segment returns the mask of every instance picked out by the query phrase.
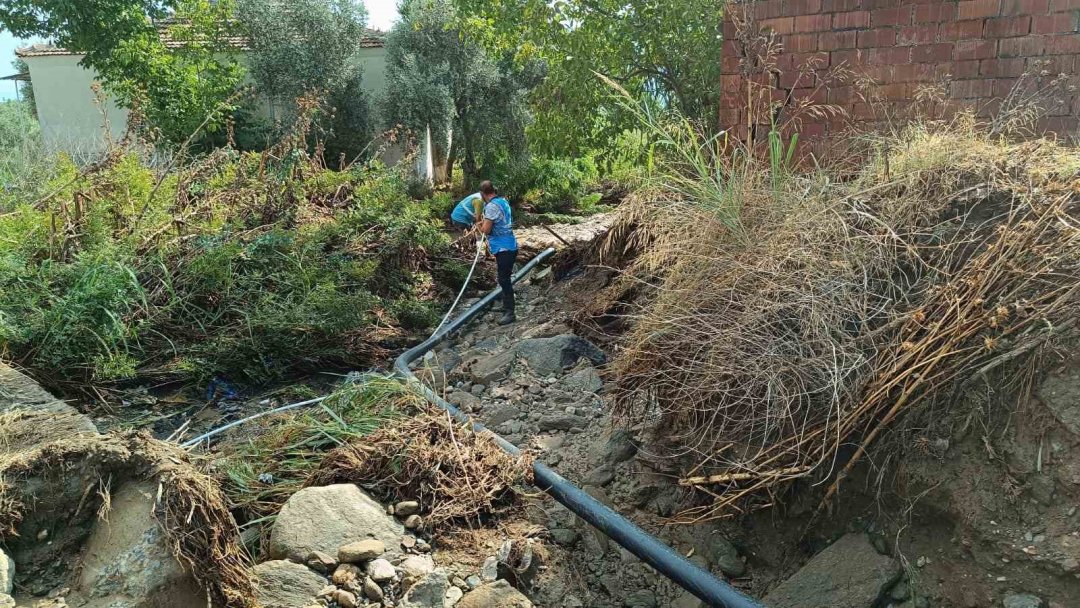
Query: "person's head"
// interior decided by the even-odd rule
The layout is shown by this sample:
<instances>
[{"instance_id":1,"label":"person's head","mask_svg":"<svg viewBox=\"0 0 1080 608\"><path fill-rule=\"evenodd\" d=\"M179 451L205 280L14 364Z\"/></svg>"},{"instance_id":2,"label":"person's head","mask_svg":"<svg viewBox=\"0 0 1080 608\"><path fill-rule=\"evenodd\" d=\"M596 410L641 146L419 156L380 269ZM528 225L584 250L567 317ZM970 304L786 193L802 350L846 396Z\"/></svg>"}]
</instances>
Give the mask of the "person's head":
<instances>
[{"instance_id":1,"label":"person's head","mask_svg":"<svg viewBox=\"0 0 1080 608\"><path fill-rule=\"evenodd\" d=\"M484 201L487 202L495 198L498 194L497 190L491 182L487 180L480 183L480 190L479 190Z\"/></svg>"}]
</instances>

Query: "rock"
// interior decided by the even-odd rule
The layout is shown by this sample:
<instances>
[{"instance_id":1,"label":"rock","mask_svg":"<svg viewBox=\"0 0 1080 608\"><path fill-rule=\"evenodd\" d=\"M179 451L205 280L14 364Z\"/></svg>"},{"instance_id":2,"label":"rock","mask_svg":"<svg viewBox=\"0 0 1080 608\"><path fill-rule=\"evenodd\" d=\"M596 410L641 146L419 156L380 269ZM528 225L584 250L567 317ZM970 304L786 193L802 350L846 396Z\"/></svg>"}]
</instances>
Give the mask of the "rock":
<instances>
[{"instance_id":1,"label":"rock","mask_svg":"<svg viewBox=\"0 0 1080 608\"><path fill-rule=\"evenodd\" d=\"M385 513L384 508L353 484L338 484L322 487L307 487L292 495L281 510L272 528L269 553L272 558L301 561L314 550L336 555L338 547L369 538L377 539L387 546L396 546L403 533L401 525Z\"/></svg>"},{"instance_id":2,"label":"rock","mask_svg":"<svg viewBox=\"0 0 1080 608\"><path fill-rule=\"evenodd\" d=\"M726 575L730 577L738 577L743 575L746 569L745 564L740 558L737 550L734 545L724 538L718 536L709 540L709 547L712 558L711 561L717 567Z\"/></svg>"},{"instance_id":3,"label":"rock","mask_svg":"<svg viewBox=\"0 0 1080 608\"><path fill-rule=\"evenodd\" d=\"M483 582L480 576L474 574L467 577L465 580L466 585L469 590L473 590L480 586Z\"/></svg>"},{"instance_id":4,"label":"rock","mask_svg":"<svg viewBox=\"0 0 1080 608\"><path fill-rule=\"evenodd\" d=\"M392 564L385 559L379 558L368 563L366 571L369 577L375 582L380 583L388 581L394 578L396 572Z\"/></svg>"},{"instance_id":5,"label":"rock","mask_svg":"<svg viewBox=\"0 0 1080 608\"><path fill-rule=\"evenodd\" d=\"M587 473L585 479L586 484L597 486L604 486L611 482L615 476L614 470L606 466L601 466Z\"/></svg>"},{"instance_id":6,"label":"rock","mask_svg":"<svg viewBox=\"0 0 1080 608\"><path fill-rule=\"evenodd\" d=\"M521 410L512 406L506 405L494 408L492 412L485 417L486 422L489 427L495 427L507 422L515 419L521 414Z\"/></svg>"},{"instance_id":7,"label":"rock","mask_svg":"<svg viewBox=\"0 0 1080 608\"><path fill-rule=\"evenodd\" d=\"M533 604L523 595L504 580L499 580L481 586L470 592L457 604L457 608L532 608Z\"/></svg>"},{"instance_id":8,"label":"rock","mask_svg":"<svg viewBox=\"0 0 1080 608\"><path fill-rule=\"evenodd\" d=\"M346 586L355 584L361 577L363 572L358 566L348 563L338 565L331 578L332 582L336 585L341 586Z\"/></svg>"},{"instance_id":9,"label":"rock","mask_svg":"<svg viewBox=\"0 0 1080 608\"><path fill-rule=\"evenodd\" d=\"M373 580L369 577L365 577L363 582L362 589L365 596L371 601L378 602L382 600L384 596L384 593L381 587Z\"/></svg>"},{"instance_id":10,"label":"rock","mask_svg":"<svg viewBox=\"0 0 1080 608\"><path fill-rule=\"evenodd\" d=\"M590 342L572 333L548 338L536 338L523 340L515 344L511 351L524 358L530 369L535 375L544 376L555 374L573 365L582 358L586 358L595 365L603 364L607 359L602 351Z\"/></svg>"},{"instance_id":11,"label":"rock","mask_svg":"<svg viewBox=\"0 0 1080 608\"><path fill-rule=\"evenodd\" d=\"M462 390L454 390L447 398L449 402L456 405L461 409L472 412L478 410L482 403L481 400L469 392Z\"/></svg>"},{"instance_id":12,"label":"rock","mask_svg":"<svg viewBox=\"0 0 1080 608\"><path fill-rule=\"evenodd\" d=\"M567 431L574 428L587 426L588 422L585 418L571 414L544 414L538 422L538 426L541 431L554 431L558 430Z\"/></svg>"},{"instance_id":13,"label":"rock","mask_svg":"<svg viewBox=\"0 0 1080 608\"><path fill-rule=\"evenodd\" d=\"M647 590L638 590L625 597L623 605L628 608L656 608L658 604L654 592Z\"/></svg>"},{"instance_id":14,"label":"rock","mask_svg":"<svg viewBox=\"0 0 1080 608\"><path fill-rule=\"evenodd\" d=\"M447 384L447 375L445 370L440 366L424 366L414 371L416 377L437 392L442 392L445 388Z\"/></svg>"},{"instance_id":15,"label":"rock","mask_svg":"<svg viewBox=\"0 0 1080 608\"><path fill-rule=\"evenodd\" d=\"M284 560L274 560L255 565L254 573L258 579L256 597L262 608L293 608L310 605L326 583L325 579L305 566Z\"/></svg>"},{"instance_id":16,"label":"rock","mask_svg":"<svg viewBox=\"0 0 1080 608\"><path fill-rule=\"evenodd\" d=\"M498 559L493 556L486 558L481 568L480 578L485 582L490 582L495 581L498 577Z\"/></svg>"},{"instance_id":17,"label":"rock","mask_svg":"<svg viewBox=\"0 0 1080 608\"><path fill-rule=\"evenodd\" d=\"M395 515L400 518L405 518L411 515L419 513L420 509L420 504L416 501L400 501L395 506Z\"/></svg>"},{"instance_id":18,"label":"rock","mask_svg":"<svg viewBox=\"0 0 1080 608\"><path fill-rule=\"evenodd\" d=\"M619 429L614 431L605 443L594 447L589 456L590 462L593 466L598 466L603 464L614 465L630 460L637 454L638 447L631 434L625 430Z\"/></svg>"},{"instance_id":19,"label":"rock","mask_svg":"<svg viewBox=\"0 0 1080 608\"><path fill-rule=\"evenodd\" d=\"M151 482L125 483L111 493L111 504L107 519L98 522L82 549L82 557L69 599L72 604L95 608L139 608L152 606L156 608L177 608L205 603L205 593L194 579L174 557L160 526L152 514L157 481Z\"/></svg>"},{"instance_id":20,"label":"rock","mask_svg":"<svg viewBox=\"0 0 1080 608\"><path fill-rule=\"evenodd\" d=\"M15 565L13 560L0 548L0 593L5 594L9 594L12 592L15 573Z\"/></svg>"},{"instance_id":21,"label":"rock","mask_svg":"<svg viewBox=\"0 0 1080 608\"><path fill-rule=\"evenodd\" d=\"M597 371L592 367L585 367L566 376L560 384L561 388L568 391L574 392L595 394L601 391L603 387L603 383Z\"/></svg>"},{"instance_id":22,"label":"rock","mask_svg":"<svg viewBox=\"0 0 1080 608\"><path fill-rule=\"evenodd\" d=\"M572 546L577 540L578 534L575 530L566 528L555 528L550 530L550 534L553 540L558 544L564 546Z\"/></svg>"},{"instance_id":23,"label":"rock","mask_svg":"<svg viewBox=\"0 0 1080 608\"><path fill-rule=\"evenodd\" d=\"M465 368L470 374L475 384L472 391L475 396L479 396L476 390L476 385L486 385L506 379L515 360L515 355L512 349L489 356L476 356L465 363ZM481 386L481 392L485 387Z\"/></svg>"},{"instance_id":24,"label":"rock","mask_svg":"<svg viewBox=\"0 0 1080 608\"><path fill-rule=\"evenodd\" d=\"M365 562L380 556L386 551L385 545L382 541L375 539L367 539L343 545L338 551L338 562L355 564Z\"/></svg>"},{"instance_id":25,"label":"rock","mask_svg":"<svg viewBox=\"0 0 1080 608\"><path fill-rule=\"evenodd\" d=\"M0 608L15 608L16 606L14 599L9 595L5 593L0 593Z\"/></svg>"},{"instance_id":26,"label":"rock","mask_svg":"<svg viewBox=\"0 0 1080 608\"><path fill-rule=\"evenodd\" d=\"M446 573L440 570L428 573L425 577L414 585L407 591L399 604L399 608L443 608L443 602L449 585Z\"/></svg>"},{"instance_id":27,"label":"rock","mask_svg":"<svg viewBox=\"0 0 1080 608\"><path fill-rule=\"evenodd\" d=\"M424 555L415 555L407 557L397 567L405 573L405 579L415 581L423 578L435 570L435 565L431 557Z\"/></svg>"},{"instance_id":28,"label":"rock","mask_svg":"<svg viewBox=\"0 0 1080 608\"><path fill-rule=\"evenodd\" d=\"M1012 594L1005 597L1002 602L1003 608L1043 608L1043 601L1039 597L1029 594Z\"/></svg>"},{"instance_id":29,"label":"rock","mask_svg":"<svg viewBox=\"0 0 1080 608\"><path fill-rule=\"evenodd\" d=\"M1074 435L1080 435L1080 385L1073 376L1077 373L1077 368L1080 364L1080 358L1074 357L1063 367L1048 374L1036 390L1036 394L1055 417Z\"/></svg>"},{"instance_id":30,"label":"rock","mask_svg":"<svg viewBox=\"0 0 1080 608\"><path fill-rule=\"evenodd\" d=\"M357 608L358 604L356 595L348 591L339 589L332 594L333 600L342 608Z\"/></svg>"},{"instance_id":31,"label":"rock","mask_svg":"<svg viewBox=\"0 0 1080 608\"><path fill-rule=\"evenodd\" d=\"M706 604L698 598L688 591L684 591L680 596L673 601L672 608L706 608Z\"/></svg>"},{"instance_id":32,"label":"rock","mask_svg":"<svg viewBox=\"0 0 1080 608\"><path fill-rule=\"evenodd\" d=\"M473 385L470 389L470 393L477 398L481 397L486 387L484 384L478 384Z\"/></svg>"},{"instance_id":33,"label":"rock","mask_svg":"<svg viewBox=\"0 0 1080 608\"><path fill-rule=\"evenodd\" d=\"M337 560L331 556L320 551L312 551L304 562L309 568L323 574L328 574L333 571L337 564Z\"/></svg>"},{"instance_id":34,"label":"rock","mask_svg":"<svg viewBox=\"0 0 1080 608\"><path fill-rule=\"evenodd\" d=\"M832 608L864 608L875 604L900 577L900 570L894 559L878 554L864 535L852 533L846 535L816 555L801 569L766 595L763 603L772 608L815 608L823 605Z\"/></svg>"},{"instance_id":35,"label":"rock","mask_svg":"<svg viewBox=\"0 0 1080 608\"><path fill-rule=\"evenodd\" d=\"M456 605L462 598L464 596L464 592L458 586L450 586L447 590L443 600L443 608L450 608Z\"/></svg>"},{"instance_id":36,"label":"rock","mask_svg":"<svg viewBox=\"0 0 1080 608\"><path fill-rule=\"evenodd\" d=\"M421 516L415 514L411 515L406 519L404 524L406 529L413 530L421 529L423 526L423 520Z\"/></svg>"}]
</instances>

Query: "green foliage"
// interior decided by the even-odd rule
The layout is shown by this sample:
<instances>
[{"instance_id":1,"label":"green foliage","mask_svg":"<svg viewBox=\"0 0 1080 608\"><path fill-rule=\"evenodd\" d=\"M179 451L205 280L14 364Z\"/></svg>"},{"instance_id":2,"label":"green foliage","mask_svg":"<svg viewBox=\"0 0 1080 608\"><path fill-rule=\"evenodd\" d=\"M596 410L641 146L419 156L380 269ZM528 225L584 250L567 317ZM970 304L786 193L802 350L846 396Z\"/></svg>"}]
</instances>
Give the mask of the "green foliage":
<instances>
[{"instance_id":1,"label":"green foliage","mask_svg":"<svg viewBox=\"0 0 1080 608\"><path fill-rule=\"evenodd\" d=\"M26 102L9 101L0 103L0 186L9 192L34 180L34 170L36 162L41 157L41 137L39 125ZM0 210L4 209L5 193L0 192Z\"/></svg>"},{"instance_id":2,"label":"green foliage","mask_svg":"<svg viewBox=\"0 0 1080 608\"><path fill-rule=\"evenodd\" d=\"M36 102L32 82L28 81L22 81L18 83L19 98L27 105L30 113L36 118L37 117ZM18 58L12 62L12 66L18 74L28 74L29 70L28 66L22 58Z\"/></svg>"},{"instance_id":3,"label":"green foliage","mask_svg":"<svg viewBox=\"0 0 1080 608\"><path fill-rule=\"evenodd\" d=\"M362 152L372 137L373 129L367 96L360 85L362 75L357 55L365 36L367 15L362 3L351 0L292 0L288 2L259 0L238 0L237 16L250 35L252 49L248 55L249 70L260 92L271 100L276 118L290 124L295 117L295 100L310 92L324 92L335 109L333 116L323 127L330 132L325 142L327 157L334 160L343 154L349 162Z\"/></svg>"},{"instance_id":4,"label":"green foliage","mask_svg":"<svg viewBox=\"0 0 1080 608\"><path fill-rule=\"evenodd\" d=\"M521 159L526 153L524 132L531 119L525 96L542 78L542 66L536 63L518 62L489 53L463 29L452 0L405 0L400 7L401 19L392 30L387 40L387 93L384 110L389 124L400 124L421 135L430 125L435 151L435 163L445 174L445 181L452 181L452 168L459 159L468 186L474 186L481 178L481 169L503 154ZM444 135L452 131L453 137L448 145Z\"/></svg>"},{"instance_id":5,"label":"green foliage","mask_svg":"<svg viewBox=\"0 0 1080 608\"><path fill-rule=\"evenodd\" d=\"M599 179L598 170L593 159L589 156L574 159L562 158L533 158L525 162L511 163L497 171L495 179L501 190L513 200L538 213L566 213L574 211L587 213L593 211L599 201L600 195L589 192Z\"/></svg>"},{"instance_id":6,"label":"green foliage","mask_svg":"<svg viewBox=\"0 0 1080 608\"><path fill-rule=\"evenodd\" d=\"M589 150L608 150L616 135L637 125L635 117L610 100L608 88L594 76L597 72L619 82L637 101L675 110L714 131L720 92L719 83L723 0L508 0L454 0L463 13L470 15L469 30L491 50L513 52L518 62L546 61L549 71L545 82L532 93L530 101L536 120L529 129L530 141L541 154L577 155Z\"/></svg>"},{"instance_id":7,"label":"green foliage","mask_svg":"<svg viewBox=\"0 0 1080 608\"><path fill-rule=\"evenodd\" d=\"M262 383L321 366L368 366L385 351L376 328L398 325L419 331L437 320L429 302L432 271L442 269L448 239L426 204L407 197L405 176L376 165L340 172L327 171L300 150L280 152L283 160L276 161L267 153L222 153L202 162L191 178L157 174L136 154L127 154L90 175L79 175L66 159L55 162L43 191L56 193L37 205L22 201L0 216L0 351L55 382L107 382L133 378L162 377L199 382L217 374L238 382Z\"/></svg>"},{"instance_id":8,"label":"green foliage","mask_svg":"<svg viewBox=\"0 0 1080 608\"><path fill-rule=\"evenodd\" d=\"M232 98L244 74L232 57L225 41L230 29L233 6L231 0L164 0L96 0L92 2L73 2L66 0L15 0L0 5L0 24L17 36L48 38L69 49L85 53L83 64L94 69L108 90L116 94L122 105L139 108L154 129L170 142L183 142L203 128L207 132L214 132L236 106ZM166 47L158 31L158 24L163 26L173 48ZM167 16L173 17L168 23L160 21Z\"/></svg>"}]
</instances>

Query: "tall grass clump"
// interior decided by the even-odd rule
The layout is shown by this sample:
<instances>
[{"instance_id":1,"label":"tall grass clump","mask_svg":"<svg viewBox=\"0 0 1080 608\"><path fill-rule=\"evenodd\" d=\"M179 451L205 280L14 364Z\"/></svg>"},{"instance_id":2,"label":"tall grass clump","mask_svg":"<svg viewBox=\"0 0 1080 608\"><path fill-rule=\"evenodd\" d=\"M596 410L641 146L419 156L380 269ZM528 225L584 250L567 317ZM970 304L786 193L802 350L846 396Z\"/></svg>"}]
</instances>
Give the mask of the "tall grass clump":
<instances>
[{"instance_id":1,"label":"tall grass clump","mask_svg":"<svg viewBox=\"0 0 1080 608\"><path fill-rule=\"evenodd\" d=\"M163 161L157 151L129 138L93 164L79 167L62 155L46 160L41 183L7 192L0 220L0 353L17 361L54 388L135 381L190 382L221 375L235 382L262 383L323 366L367 367L380 359L412 332L434 321L435 278L453 263L448 240L427 204L406 194L408 176L374 162L332 170L322 163L319 143L308 135L319 105L309 103L292 130L266 152L240 152L227 146L195 159L182 150Z\"/></svg>"},{"instance_id":2,"label":"tall grass clump","mask_svg":"<svg viewBox=\"0 0 1080 608\"><path fill-rule=\"evenodd\" d=\"M707 135L676 115L652 114L641 108L642 128L654 134L655 156L650 186L622 207L613 227L596 252L599 262L623 268L620 275L579 319L585 327L600 332L615 320L624 331L611 370L615 411L628 423L647 424L688 487L697 489L702 502L679 519L699 522L777 503L779 485L800 478L833 482L827 494L892 423L928 403L951 402L952 390L987 366L1021 362L1044 345L1067 338L1078 310L1075 288L1080 283L1079 152L1052 141L1019 144L999 137L966 113L947 121L912 122L884 135L864 136L871 151L855 173L792 167L792 138L773 126L761 152L748 142Z\"/></svg>"}]
</instances>

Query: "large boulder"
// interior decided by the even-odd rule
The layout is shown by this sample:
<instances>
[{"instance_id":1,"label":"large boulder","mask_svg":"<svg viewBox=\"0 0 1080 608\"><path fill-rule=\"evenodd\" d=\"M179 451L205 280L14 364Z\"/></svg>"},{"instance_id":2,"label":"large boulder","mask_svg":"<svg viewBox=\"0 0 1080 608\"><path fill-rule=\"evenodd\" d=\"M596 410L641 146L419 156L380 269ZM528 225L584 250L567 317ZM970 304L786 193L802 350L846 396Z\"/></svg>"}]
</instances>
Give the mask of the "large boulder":
<instances>
[{"instance_id":1,"label":"large boulder","mask_svg":"<svg viewBox=\"0 0 1080 608\"><path fill-rule=\"evenodd\" d=\"M457 608L532 608L533 605L529 599L503 579L483 585L466 594L461 601L457 604Z\"/></svg>"},{"instance_id":2,"label":"large boulder","mask_svg":"<svg viewBox=\"0 0 1080 608\"><path fill-rule=\"evenodd\" d=\"M259 564L253 569L257 578L257 600L262 608L301 608L316 604L316 597L327 584L327 579L302 565L282 560L274 560Z\"/></svg>"},{"instance_id":3,"label":"large boulder","mask_svg":"<svg viewBox=\"0 0 1080 608\"><path fill-rule=\"evenodd\" d=\"M513 349L516 354L524 359L534 374L538 376L549 376L560 372L576 364L580 359L585 358L595 365L603 364L606 359L604 352L587 340L572 334L565 334L553 337L529 339L518 342Z\"/></svg>"},{"instance_id":4,"label":"large boulder","mask_svg":"<svg viewBox=\"0 0 1080 608\"><path fill-rule=\"evenodd\" d=\"M328 486L304 488L289 498L276 519L271 532L269 554L274 559L287 559L301 563L315 550L335 556L341 546L369 538L380 540L388 547L397 547L404 532L402 525L386 513L384 508L353 484L337 484Z\"/></svg>"},{"instance_id":5,"label":"large boulder","mask_svg":"<svg viewBox=\"0 0 1080 608\"><path fill-rule=\"evenodd\" d=\"M77 568L78 576L73 586L70 603L88 608L182 608L206 604L206 595L192 577L173 556L158 524L151 515L157 484L140 482L125 484L111 494L111 505L105 519L98 523L84 546L82 559Z\"/></svg>"},{"instance_id":6,"label":"large boulder","mask_svg":"<svg viewBox=\"0 0 1080 608\"><path fill-rule=\"evenodd\" d=\"M877 605L887 591L900 577L901 571L896 561L877 552L865 535L852 533L844 536L815 556L795 574L775 588L764 599L764 604L773 608L817 608L823 606L834 608L864 608Z\"/></svg>"},{"instance_id":7,"label":"large boulder","mask_svg":"<svg viewBox=\"0 0 1080 608\"><path fill-rule=\"evenodd\" d=\"M464 367L474 382L487 385L507 379L515 359L515 353L511 350L506 350L494 355L478 354L466 360Z\"/></svg>"},{"instance_id":8,"label":"large boulder","mask_svg":"<svg viewBox=\"0 0 1080 608\"><path fill-rule=\"evenodd\" d=\"M407 591L398 608L443 608L445 596L449 586L448 578L445 572L438 570L430 572L421 580L415 584Z\"/></svg>"},{"instance_id":9,"label":"large boulder","mask_svg":"<svg viewBox=\"0 0 1080 608\"><path fill-rule=\"evenodd\" d=\"M2 550L0 550L0 594L10 594L13 588L15 569L14 561Z\"/></svg>"}]
</instances>

